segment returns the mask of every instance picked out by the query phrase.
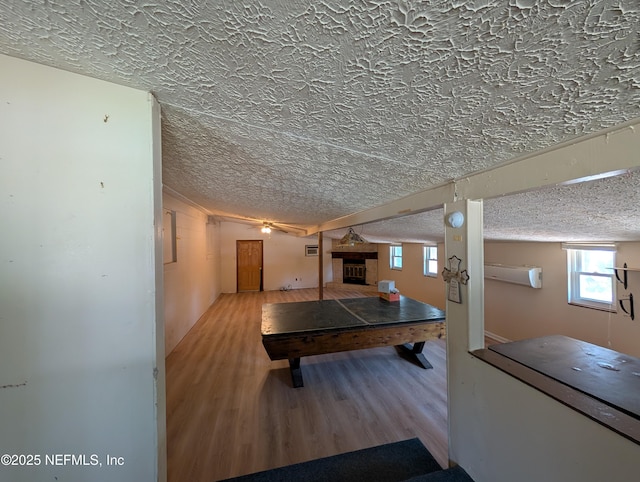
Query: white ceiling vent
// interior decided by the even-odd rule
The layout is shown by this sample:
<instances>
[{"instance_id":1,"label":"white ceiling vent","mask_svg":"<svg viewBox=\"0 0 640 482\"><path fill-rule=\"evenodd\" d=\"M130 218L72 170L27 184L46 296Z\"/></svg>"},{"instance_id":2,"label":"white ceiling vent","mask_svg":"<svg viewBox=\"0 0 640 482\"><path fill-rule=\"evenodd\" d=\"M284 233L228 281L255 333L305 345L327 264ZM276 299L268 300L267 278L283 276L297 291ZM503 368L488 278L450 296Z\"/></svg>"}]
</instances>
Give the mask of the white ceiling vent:
<instances>
[{"instance_id":1,"label":"white ceiling vent","mask_svg":"<svg viewBox=\"0 0 640 482\"><path fill-rule=\"evenodd\" d=\"M484 275L485 279L489 279L522 285L534 288L542 288L542 268L530 266L513 266L498 264L486 264L484 268Z\"/></svg>"}]
</instances>

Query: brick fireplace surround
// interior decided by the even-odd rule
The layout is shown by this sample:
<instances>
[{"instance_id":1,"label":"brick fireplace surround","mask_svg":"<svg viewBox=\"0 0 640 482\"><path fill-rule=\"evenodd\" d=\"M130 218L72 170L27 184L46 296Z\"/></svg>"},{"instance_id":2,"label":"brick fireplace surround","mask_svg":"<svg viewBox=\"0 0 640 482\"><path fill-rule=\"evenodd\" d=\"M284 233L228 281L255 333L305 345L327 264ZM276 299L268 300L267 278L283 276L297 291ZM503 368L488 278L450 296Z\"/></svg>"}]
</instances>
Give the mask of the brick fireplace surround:
<instances>
[{"instance_id":1,"label":"brick fireplace surround","mask_svg":"<svg viewBox=\"0 0 640 482\"><path fill-rule=\"evenodd\" d=\"M333 282L327 283L327 287L337 288L342 287L353 289L359 289L377 292L378 272L378 250L376 244L368 244L351 247L343 247L337 246L337 240L333 240L331 253L332 257L332 264ZM343 263L350 260L364 260L366 269L365 276L365 285L360 284L346 283L343 282Z\"/></svg>"}]
</instances>

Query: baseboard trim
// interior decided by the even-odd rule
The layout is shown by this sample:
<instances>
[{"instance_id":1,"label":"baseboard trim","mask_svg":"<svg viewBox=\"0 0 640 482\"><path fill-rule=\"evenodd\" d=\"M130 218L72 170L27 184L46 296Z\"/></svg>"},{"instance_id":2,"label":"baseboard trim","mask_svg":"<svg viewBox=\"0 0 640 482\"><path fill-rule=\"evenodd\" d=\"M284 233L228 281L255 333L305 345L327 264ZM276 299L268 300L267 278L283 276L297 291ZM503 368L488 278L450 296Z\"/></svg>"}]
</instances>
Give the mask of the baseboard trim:
<instances>
[{"instance_id":1,"label":"baseboard trim","mask_svg":"<svg viewBox=\"0 0 640 482\"><path fill-rule=\"evenodd\" d=\"M513 340L511 340L495 334L489 331L485 330L485 337L495 341L499 343L507 343Z\"/></svg>"}]
</instances>

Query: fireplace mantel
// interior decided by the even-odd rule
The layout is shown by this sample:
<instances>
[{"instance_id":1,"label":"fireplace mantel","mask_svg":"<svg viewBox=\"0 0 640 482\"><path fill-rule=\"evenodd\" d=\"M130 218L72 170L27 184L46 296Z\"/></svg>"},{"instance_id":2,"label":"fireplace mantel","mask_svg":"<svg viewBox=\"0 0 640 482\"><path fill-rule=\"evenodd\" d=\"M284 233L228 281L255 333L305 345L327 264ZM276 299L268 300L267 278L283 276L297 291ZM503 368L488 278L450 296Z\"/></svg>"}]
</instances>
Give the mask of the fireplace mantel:
<instances>
[{"instance_id":1,"label":"fireplace mantel","mask_svg":"<svg viewBox=\"0 0 640 482\"><path fill-rule=\"evenodd\" d=\"M331 253L333 259L378 259L378 255L377 251L375 252L361 252L345 251L337 252L335 251Z\"/></svg>"}]
</instances>

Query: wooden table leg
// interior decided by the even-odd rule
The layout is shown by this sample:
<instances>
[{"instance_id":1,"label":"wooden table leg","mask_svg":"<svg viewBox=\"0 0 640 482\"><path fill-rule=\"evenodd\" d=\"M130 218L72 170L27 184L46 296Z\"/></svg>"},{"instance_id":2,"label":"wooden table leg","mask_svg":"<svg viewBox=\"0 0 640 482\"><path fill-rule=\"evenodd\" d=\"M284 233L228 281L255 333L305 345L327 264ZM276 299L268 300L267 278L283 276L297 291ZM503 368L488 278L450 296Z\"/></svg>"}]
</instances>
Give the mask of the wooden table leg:
<instances>
[{"instance_id":1,"label":"wooden table leg","mask_svg":"<svg viewBox=\"0 0 640 482\"><path fill-rule=\"evenodd\" d=\"M288 360L289 362L292 380L292 384L294 388L299 388L304 386L303 381L300 363L300 358L294 358Z\"/></svg>"},{"instance_id":2,"label":"wooden table leg","mask_svg":"<svg viewBox=\"0 0 640 482\"><path fill-rule=\"evenodd\" d=\"M400 349L411 357L420 366L425 369L432 369L433 367L430 363L426 358L422 352L425 344L424 340L421 342L417 342L412 345L407 343L399 346Z\"/></svg>"}]
</instances>

